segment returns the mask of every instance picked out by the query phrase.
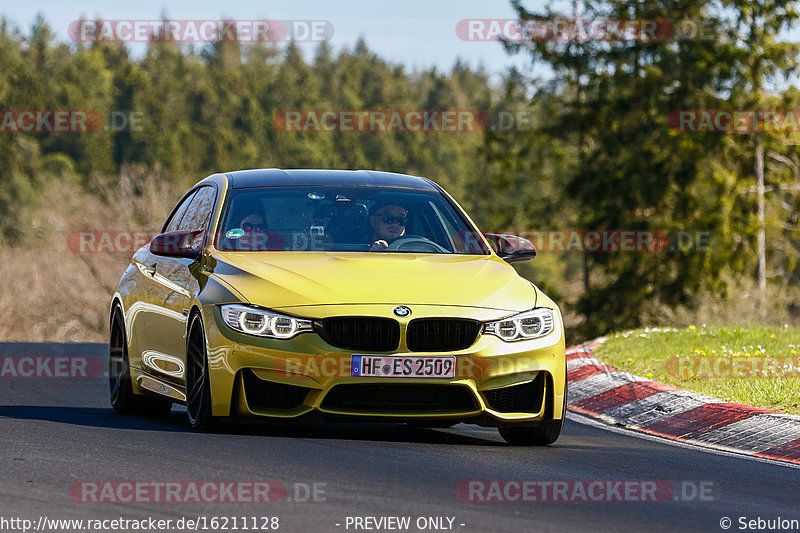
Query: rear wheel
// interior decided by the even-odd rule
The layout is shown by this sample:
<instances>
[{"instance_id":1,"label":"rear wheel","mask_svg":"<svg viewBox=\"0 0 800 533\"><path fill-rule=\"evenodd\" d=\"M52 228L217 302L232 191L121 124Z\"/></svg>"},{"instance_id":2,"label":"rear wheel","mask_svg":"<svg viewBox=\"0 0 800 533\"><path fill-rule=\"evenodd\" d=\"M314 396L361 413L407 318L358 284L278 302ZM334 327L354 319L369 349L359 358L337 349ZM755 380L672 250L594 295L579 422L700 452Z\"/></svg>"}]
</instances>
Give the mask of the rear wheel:
<instances>
[{"instance_id":1,"label":"rear wheel","mask_svg":"<svg viewBox=\"0 0 800 533\"><path fill-rule=\"evenodd\" d=\"M217 419L211 416L211 398L207 354L205 336L202 320L200 314L194 314L191 319L187 339L186 395L187 412L189 421L193 428L201 430L210 430L216 426Z\"/></svg>"},{"instance_id":2,"label":"rear wheel","mask_svg":"<svg viewBox=\"0 0 800 533\"><path fill-rule=\"evenodd\" d=\"M158 398L134 394L132 387L124 322L121 308L117 304L112 312L110 327L109 352L109 380L110 402L113 409L119 414L144 414L162 416L169 413L172 402Z\"/></svg>"}]
</instances>

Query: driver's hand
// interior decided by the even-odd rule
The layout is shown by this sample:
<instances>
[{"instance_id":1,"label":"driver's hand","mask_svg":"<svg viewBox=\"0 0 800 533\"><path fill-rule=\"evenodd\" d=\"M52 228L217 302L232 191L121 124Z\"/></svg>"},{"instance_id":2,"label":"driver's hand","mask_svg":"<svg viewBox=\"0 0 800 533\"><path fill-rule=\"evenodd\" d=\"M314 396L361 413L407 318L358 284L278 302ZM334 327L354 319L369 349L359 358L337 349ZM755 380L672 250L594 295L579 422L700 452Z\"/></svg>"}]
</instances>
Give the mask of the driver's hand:
<instances>
[{"instance_id":1,"label":"driver's hand","mask_svg":"<svg viewBox=\"0 0 800 533\"><path fill-rule=\"evenodd\" d=\"M379 251L386 250L388 247L388 243L384 240L376 240L372 245L370 249L370 251Z\"/></svg>"}]
</instances>

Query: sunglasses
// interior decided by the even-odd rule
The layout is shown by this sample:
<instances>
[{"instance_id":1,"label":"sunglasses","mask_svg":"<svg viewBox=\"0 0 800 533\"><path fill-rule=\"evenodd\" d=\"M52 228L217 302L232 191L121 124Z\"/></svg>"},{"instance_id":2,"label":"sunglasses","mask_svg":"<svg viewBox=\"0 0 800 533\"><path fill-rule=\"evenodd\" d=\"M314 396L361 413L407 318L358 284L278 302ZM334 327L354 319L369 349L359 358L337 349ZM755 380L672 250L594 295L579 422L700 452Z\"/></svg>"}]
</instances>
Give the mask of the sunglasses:
<instances>
[{"instance_id":1,"label":"sunglasses","mask_svg":"<svg viewBox=\"0 0 800 533\"><path fill-rule=\"evenodd\" d=\"M265 225L261 224L260 224L245 223L241 225L241 229L247 232L258 231L266 231L267 229Z\"/></svg>"},{"instance_id":2,"label":"sunglasses","mask_svg":"<svg viewBox=\"0 0 800 533\"><path fill-rule=\"evenodd\" d=\"M381 217L380 220L385 224L394 224L396 223L401 226L405 227L407 223L407 217L403 216L397 216L397 217L390 215L384 215L378 214L375 216Z\"/></svg>"}]
</instances>

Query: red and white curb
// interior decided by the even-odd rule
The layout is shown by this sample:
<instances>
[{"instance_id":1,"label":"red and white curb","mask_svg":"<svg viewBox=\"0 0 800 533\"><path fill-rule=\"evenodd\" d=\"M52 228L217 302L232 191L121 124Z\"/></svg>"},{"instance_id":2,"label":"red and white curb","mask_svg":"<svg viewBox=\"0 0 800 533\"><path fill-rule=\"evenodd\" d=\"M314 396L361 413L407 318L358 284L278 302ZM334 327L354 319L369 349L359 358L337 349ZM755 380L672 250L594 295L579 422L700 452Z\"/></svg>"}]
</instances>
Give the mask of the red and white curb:
<instances>
[{"instance_id":1,"label":"red and white curb","mask_svg":"<svg viewBox=\"0 0 800 533\"><path fill-rule=\"evenodd\" d=\"M679 390L667 385L624 372L595 358L594 351L606 339L603 338L567 349L568 408L572 411L598 419L606 423L658 436L725 451L785 461L800 464L800 416L726 402L701 394Z\"/></svg>"}]
</instances>

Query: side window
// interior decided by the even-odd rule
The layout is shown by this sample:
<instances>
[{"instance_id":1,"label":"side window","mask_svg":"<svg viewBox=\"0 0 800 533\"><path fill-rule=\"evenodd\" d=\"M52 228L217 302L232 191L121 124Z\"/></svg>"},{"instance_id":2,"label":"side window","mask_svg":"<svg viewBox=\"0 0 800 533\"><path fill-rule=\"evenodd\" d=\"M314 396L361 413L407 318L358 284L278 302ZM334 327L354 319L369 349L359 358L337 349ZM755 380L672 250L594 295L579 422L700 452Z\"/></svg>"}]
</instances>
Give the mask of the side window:
<instances>
[{"instance_id":1,"label":"side window","mask_svg":"<svg viewBox=\"0 0 800 533\"><path fill-rule=\"evenodd\" d=\"M211 187L204 187L199 189L192 199L179 224L178 230L190 230L207 229L212 213L216 196L215 188Z\"/></svg>"},{"instance_id":2,"label":"side window","mask_svg":"<svg viewBox=\"0 0 800 533\"><path fill-rule=\"evenodd\" d=\"M166 224L163 231L166 232L176 231L183 216L196 193L195 193L188 196L180 205L174 212L173 216L169 220Z\"/></svg>"}]
</instances>

